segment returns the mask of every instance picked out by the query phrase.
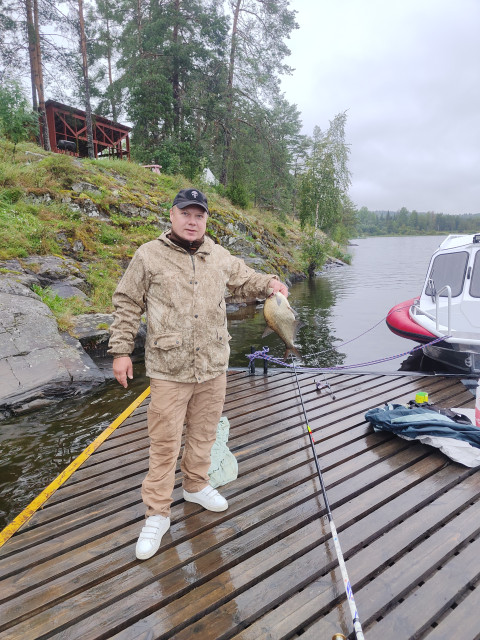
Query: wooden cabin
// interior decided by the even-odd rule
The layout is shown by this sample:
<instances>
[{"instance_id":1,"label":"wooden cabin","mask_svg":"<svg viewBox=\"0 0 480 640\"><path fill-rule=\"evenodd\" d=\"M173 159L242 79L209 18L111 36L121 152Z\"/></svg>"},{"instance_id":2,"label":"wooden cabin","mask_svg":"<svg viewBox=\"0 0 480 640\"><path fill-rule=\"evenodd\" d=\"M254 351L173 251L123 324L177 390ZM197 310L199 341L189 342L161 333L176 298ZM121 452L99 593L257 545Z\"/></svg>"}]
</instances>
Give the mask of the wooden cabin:
<instances>
[{"instance_id":1,"label":"wooden cabin","mask_svg":"<svg viewBox=\"0 0 480 640\"><path fill-rule=\"evenodd\" d=\"M86 112L51 100L45 102L51 150L58 153L65 153L79 157L88 157L86 123ZM125 159L130 159L130 152L129 133L132 128L92 113L93 129L93 139L95 158L103 157Z\"/></svg>"}]
</instances>

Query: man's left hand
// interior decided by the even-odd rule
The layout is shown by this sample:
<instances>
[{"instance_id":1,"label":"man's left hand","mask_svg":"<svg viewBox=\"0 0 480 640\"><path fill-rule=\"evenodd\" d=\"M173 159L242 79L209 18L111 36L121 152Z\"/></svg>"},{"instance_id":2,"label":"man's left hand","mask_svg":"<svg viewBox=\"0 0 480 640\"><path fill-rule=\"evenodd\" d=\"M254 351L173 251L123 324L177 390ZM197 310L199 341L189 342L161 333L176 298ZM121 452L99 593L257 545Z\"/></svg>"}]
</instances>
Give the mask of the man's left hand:
<instances>
[{"instance_id":1,"label":"man's left hand","mask_svg":"<svg viewBox=\"0 0 480 640\"><path fill-rule=\"evenodd\" d=\"M278 292L282 293L287 298L289 294L288 289L286 285L280 281L275 279L273 279L268 283L268 288L273 290L271 295L272 295Z\"/></svg>"}]
</instances>

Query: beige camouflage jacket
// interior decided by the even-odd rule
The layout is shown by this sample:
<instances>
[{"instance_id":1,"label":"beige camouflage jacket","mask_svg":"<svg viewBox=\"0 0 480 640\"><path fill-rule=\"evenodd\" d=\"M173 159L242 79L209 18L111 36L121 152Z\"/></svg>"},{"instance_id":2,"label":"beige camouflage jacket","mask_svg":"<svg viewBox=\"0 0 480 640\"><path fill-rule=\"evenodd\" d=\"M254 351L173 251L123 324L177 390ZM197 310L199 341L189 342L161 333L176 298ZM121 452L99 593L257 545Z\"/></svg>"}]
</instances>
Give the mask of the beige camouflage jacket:
<instances>
[{"instance_id":1,"label":"beige camouflage jacket","mask_svg":"<svg viewBox=\"0 0 480 640\"><path fill-rule=\"evenodd\" d=\"M257 273L238 258L208 238L193 255L170 241L164 233L157 239L142 245L136 252L113 296L115 311L110 331L109 353L116 357L128 355L133 351L134 341L142 314L147 313L147 335L145 351L146 372L148 377L183 382L202 382L217 376L227 369L230 349L224 296L226 286L233 294L245 297L266 297L269 281L276 276Z\"/></svg>"}]
</instances>

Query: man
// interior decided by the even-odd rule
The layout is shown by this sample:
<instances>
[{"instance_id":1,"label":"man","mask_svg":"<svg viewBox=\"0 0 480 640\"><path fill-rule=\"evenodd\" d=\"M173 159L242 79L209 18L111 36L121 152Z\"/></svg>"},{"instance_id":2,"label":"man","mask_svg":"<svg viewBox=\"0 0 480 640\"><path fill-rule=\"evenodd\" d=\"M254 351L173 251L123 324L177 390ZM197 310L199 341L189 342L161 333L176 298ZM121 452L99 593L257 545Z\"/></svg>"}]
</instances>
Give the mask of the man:
<instances>
[{"instance_id":1,"label":"man","mask_svg":"<svg viewBox=\"0 0 480 640\"><path fill-rule=\"evenodd\" d=\"M114 356L113 369L116 380L125 387L134 374L130 357L141 316L146 311L147 317L147 336L145 350L146 373L151 378L151 400L147 414L150 442L149 471L142 485L142 498L146 506L146 520L136 546L137 559L147 559L157 552L163 535L170 526L170 506L183 428L186 422L186 433L181 468L183 475L183 497L187 501L196 503L211 511L223 511L229 507L225 498L209 485L210 451L214 442L224 403L229 352L226 312L224 296L226 286L234 294L246 297L267 296L270 290L288 295L288 289L275 276L257 273L205 235L208 213L207 197L197 189L183 189L176 195L170 213L171 229L156 239L141 246L136 252L113 296L115 310L108 352Z\"/></svg>"}]
</instances>

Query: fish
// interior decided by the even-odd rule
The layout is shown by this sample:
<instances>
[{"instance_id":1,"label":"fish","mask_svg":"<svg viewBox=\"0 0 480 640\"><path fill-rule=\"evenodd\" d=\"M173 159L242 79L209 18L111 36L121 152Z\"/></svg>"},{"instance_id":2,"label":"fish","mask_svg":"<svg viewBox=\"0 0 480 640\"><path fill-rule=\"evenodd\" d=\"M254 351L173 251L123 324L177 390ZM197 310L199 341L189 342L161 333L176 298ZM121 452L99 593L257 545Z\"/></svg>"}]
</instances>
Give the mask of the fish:
<instances>
[{"instance_id":1,"label":"fish","mask_svg":"<svg viewBox=\"0 0 480 640\"><path fill-rule=\"evenodd\" d=\"M281 292L277 292L266 298L263 310L264 316L267 326L262 336L262 338L274 332L278 335L285 344L286 348L284 360L292 353L301 358L300 353L294 345L295 338L298 330L305 324L297 319L297 314L290 305L286 297Z\"/></svg>"}]
</instances>

